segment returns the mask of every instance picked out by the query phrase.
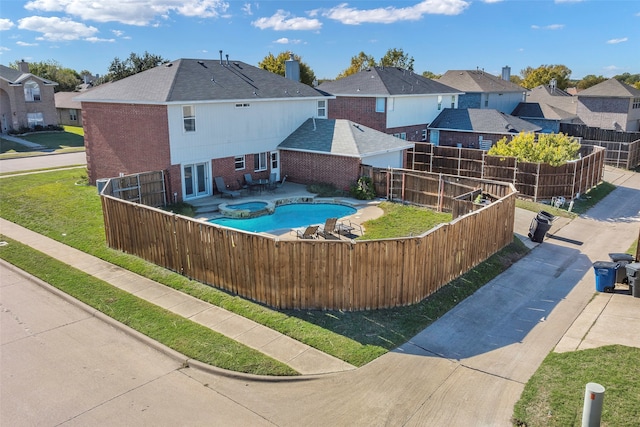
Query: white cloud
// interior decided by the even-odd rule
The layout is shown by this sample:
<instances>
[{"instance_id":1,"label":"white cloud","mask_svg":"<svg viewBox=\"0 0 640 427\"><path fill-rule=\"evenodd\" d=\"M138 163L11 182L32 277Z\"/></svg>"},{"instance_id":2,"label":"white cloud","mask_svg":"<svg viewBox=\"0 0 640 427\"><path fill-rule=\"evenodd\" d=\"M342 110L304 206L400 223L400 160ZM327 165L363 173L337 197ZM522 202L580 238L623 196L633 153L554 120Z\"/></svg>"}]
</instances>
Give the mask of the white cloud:
<instances>
[{"instance_id":1,"label":"white cloud","mask_svg":"<svg viewBox=\"0 0 640 427\"><path fill-rule=\"evenodd\" d=\"M611 39L606 42L608 44L617 44L629 41L627 37L622 37L624 38Z\"/></svg>"},{"instance_id":2,"label":"white cloud","mask_svg":"<svg viewBox=\"0 0 640 427\"><path fill-rule=\"evenodd\" d=\"M158 18L166 18L172 13L192 17L217 17L229 7L228 3L221 0L149 0L141 1L121 0L97 1L75 0L33 0L26 3L25 8L29 10L35 10L49 12L63 12L70 15L79 17L83 20L99 22L118 22L130 25L145 26L150 24Z\"/></svg>"},{"instance_id":3,"label":"white cloud","mask_svg":"<svg viewBox=\"0 0 640 427\"><path fill-rule=\"evenodd\" d=\"M498 3L504 1L502 0L481 0L485 3Z\"/></svg>"},{"instance_id":4,"label":"white cloud","mask_svg":"<svg viewBox=\"0 0 640 427\"><path fill-rule=\"evenodd\" d=\"M346 2L323 12L323 16L340 22L349 25L358 25L364 23L379 23L388 24L400 21L413 21L420 20L425 14L433 14L456 15L462 13L471 3L463 0L425 0L414 5L402 8L397 8L390 6L382 8L370 9L359 9L349 6Z\"/></svg>"},{"instance_id":5,"label":"white cloud","mask_svg":"<svg viewBox=\"0 0 640 427\"><path fill-rule=\"evenodd\" d=\"M123 31L117 30L112 30L112 33L117 37L121 37L124 33Z\"/></svg>"},{"instance_id":6,"label":"white cloud","mask_svg":"<svg viewBox=\"0 0 640 427\"><path fill-rule=\"evenodd\" d=\"M562 29L564 28L564 24L553 24L545 26L532 25L531 28L535 30L541 29L539 30L557 30Z\"/></svg>"},{"instance_id":7,"label":"white cloud","mask_svg":"<svg viewBox=\"0 0 640 427\"><path fill-rule=\"evenodd\" d=\"M276 40L275 39L275 43L280 44L298 44L302 43L302 40L298 39L291 39L284 37Z\"/></svg>"},{"instance_id":8,"label":"white cloud","mask_svg":"<svg viewBox=\"0 0 640 427\"><path fill-rule=\"evenodd\" d=\"M16 44L20 46L27 47L33 46L37 46L40 44L36 43L29 43L21 41L17 41Z\"/></svg>"},{"instance_id":9,"label":"white cloud","mask_svg":"<svg viewBox=\"0 0 640 427\"><path fill-rule=\"evenodd\" d=\"M246 3L242 6L241 10L247 15L253 15L251 3Z\"/></svg>"},{"instance_id":10,"label":"white cloud","mask_svg":"<svg viewBox=\"0 0 640 427\"><path fill-rule=\"evenodd\" d=\"M260 18L251 23L256 27L262 29L272 29L276 31L293 30L318 30L322 27L322 23L316 19L312 19L296 17L291 17L290 13L283 10L278 10L273 16L266 18Z\"/></svg>"},{"instance_id":11,"label":"white cloud","mask_svg":"<svg viewBox=\"0 0 640 427\"><path fill-rule=\"evenodd\" d=\"M81 23L73 21L67 18L51 17L32 16L18 20L18 28L42 33L42 36L36 38L37 40L58 41L69 41L92 37L98 32L97 28L85 25Z\"/></svg>"},{"instance_id":12,"label":"white cloud","mask_svg":"<svg viewBox=\"0 0 640 427\"><path fill-rule=\"evenodd\" d=\"M99 42L115 42L115 39L106 39L95 37L90 37L83 39L86 41L94 43Z\"/></svg>"},{"instance_id":13,"label":"white cloud","mask_svg":"<svg viewBox=\"0 0 640 427\"><path fill-rule=\"evenodd\" d=\"M0 18L0 31L8 30L14 26L14 24L10 19Z\"/></svg>"},{"instance_id":14,"label":"white cloud","mask_svg":"<svg viewBox=\"0 0 640 427\"><path fill-rule=\"evenodd\" d=\"M12 50L4 46L0 46L0 53L8 51Z\"/></svg>"}]
</instances>

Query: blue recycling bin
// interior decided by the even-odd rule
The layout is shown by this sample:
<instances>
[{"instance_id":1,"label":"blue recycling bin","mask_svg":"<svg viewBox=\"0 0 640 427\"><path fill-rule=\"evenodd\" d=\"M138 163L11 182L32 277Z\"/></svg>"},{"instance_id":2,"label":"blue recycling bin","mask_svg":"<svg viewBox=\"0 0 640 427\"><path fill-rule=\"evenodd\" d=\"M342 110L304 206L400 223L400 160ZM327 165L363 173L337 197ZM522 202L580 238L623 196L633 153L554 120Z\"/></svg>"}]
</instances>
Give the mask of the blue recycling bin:
<instances>
[{"instance_id":1,"label":"blue recycling bin","mask_svg":"<svg viewBox=\"0 0 640 427\"><path fill-rule=\"evenodd\" d=\"M615 288L617 270L620 264L613 262L602 261L598 261L593 264L595 274L595 278L596 290L599 292L613 292Z\"/></svg>"}]
</instances>

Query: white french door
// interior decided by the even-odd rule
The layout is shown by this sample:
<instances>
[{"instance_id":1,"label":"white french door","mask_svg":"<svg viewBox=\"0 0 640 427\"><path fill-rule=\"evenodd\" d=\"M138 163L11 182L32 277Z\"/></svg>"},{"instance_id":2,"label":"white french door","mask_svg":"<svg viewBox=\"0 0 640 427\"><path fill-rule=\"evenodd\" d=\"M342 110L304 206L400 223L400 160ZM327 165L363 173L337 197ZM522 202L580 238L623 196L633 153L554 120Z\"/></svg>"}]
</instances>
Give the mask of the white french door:
<instances>
[{"instance_id":1,"label":"white french door","mask_svg":"<svg viewBox=\"0 0 640 427\"><path fill-rule=\"evenodd\" d=\"M209 195L209 173L208 162L200 163L183 165L183 182L184 198L187 199Z\"/></svg>"},{"instance_id":2,"label":"white french door","mask_svg":"<svg viewBox=\"0 0 640 427\"><path fill-rule=\"evenodd\" d=\"M273 152L270 152L270 172L276 174L276 180L280 180L279 154L278 150Z\"/></svg>"}]
</instances>

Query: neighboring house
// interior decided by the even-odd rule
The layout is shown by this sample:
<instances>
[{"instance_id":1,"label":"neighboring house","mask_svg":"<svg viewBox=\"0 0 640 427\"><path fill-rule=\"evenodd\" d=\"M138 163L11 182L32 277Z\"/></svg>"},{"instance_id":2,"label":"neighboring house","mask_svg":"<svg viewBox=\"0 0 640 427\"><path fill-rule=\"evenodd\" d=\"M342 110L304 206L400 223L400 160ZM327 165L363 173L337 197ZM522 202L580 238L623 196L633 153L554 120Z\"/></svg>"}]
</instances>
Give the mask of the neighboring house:
<instances>
[{"instance_id":1,"label":"neighboring house","mask_svg":"<svg viewBox=\"0 0 640 427\"><path fill-rule=\"evenodd\" d=\"M549 85L540 85L532 89L527 93L525 102L545 104L564 111L570 115L577 115L577 97L574 96L563 90L558 88L553 80Z\"/></svg>"},{"instance_id":2,"label":"neighboring house","mask_svg":"<svg viewBox=\"0 0 640 427\"><path fill-rule=\"evenodd\" d=\"M553 81L548 85L541 85L532 89L527 94L527 101L518 104L511 114L516 116L542 127L541 133L559 133L561 123L578 124L582 123L576 114L577 102L577 98L556 87L555 82Z\"/></svg>"},{"instance_id":3,"label":"neighboring house","mask_svg":"<svg viewBox=\"0 0 640 427\"><path fill-rule=\"evenodd\" d=\"M278 146L281 154L282 170L293 181L305 184L314 183L331 183L342 189L348 189L353 182L353 177L359 174L361 164L384 168L400 168L405 167L406 150L414 148L414 144L348 120L338 119L317 120L308 119Z\"/></svg>"},{"instance_id":4,"label":"neighboring house","mask_svg":"<svg viewBox=\"0 0 640 427\"><path fill-rule=\"evenodd\" d=\"M80 101L74 100L81 92L57 92L55 95L55 103L58 120L59 125L82 126L82 109Z\"/></svg>"},{"instance_id":5,"label":"neighboring house","mask_svg":"<svg viewBox=\"0 0 640 427\"><path fill-rule=\"evenodd\" d=\"M521 132L539 132L543 128L529 122L493 109L446 109L429 125L430 142L435 145L452 146L467 148L479 148L487 150L500 139L506 136L510 138Z\"/></svg>"},{"instance_id":6,"label":"neighboring house","mask_svg":"<svg viewBox=\"0 0 640 427\"><path fill-rule=\"evenodd\" d=\"M239 61L223 60L221 55L220 60L179 59L107 85L100 85L76 98L82 105L89 178L92 183L99 179L152 170L165 170L168 174L168 191L174 200L187 200L216 193L213 177L222 175L227 186L236 188L246 172L257 178L268 178L271 172L281 176L282 167L278 145L310 118L326 118L328 97L310 86ZM287 61L287 71L294 75L298 62Z\"/></svg>"},{"instance_id":7,"label":"neighboring house","mask_svg":"<svg viewBox=\"0 0 640 427\"><path fill-rule=\"evenodd\" d=\"M336 97L329 100L329 119L345 119L409 141L426 141L427 137L426 126L446 107L456 108L461 92L436 81L404 69L393 67L373 67L334 81L321 83L318 89Z\"/></svg>"},{"instance_id":8,"label":"neighboring house","mask_svg":"<svg viewBox=\"0 0 640 427\"><path fill-rule=\"evenodd\" d=\"M586 126L629 132L640 132L640 90L612 78L577 93L577 114Z\"/></svg>"},{"instance_id":9,"label":"neighboring house","mask_svg":"<svg viewBox=\"0 0 640 427\"><path fill-rule=\"evenodd\" d=\"M459 97L457 108L492 109L500 111L509 115L518 104L526 100L525 96L527 89L510 82L510 67L504 66L502 72L502 76L498 77L485 72L484 70L449 70L437 80L439 82L465 93Z\"/></svg>"},{"instance_id":10,"label":"neighboring house","mask_svg":"<svg viewBox=\"0 0 640 427\"><path fill-rule=\"evenodd\" d=\"M54 88L58 83L44 79L30 73L28 62L20 61L18 70L0 65L0 124L2 133L17 132L38 127L56 126L58 124L55 106L54 93Z\"/></svg>"}]
</instances>

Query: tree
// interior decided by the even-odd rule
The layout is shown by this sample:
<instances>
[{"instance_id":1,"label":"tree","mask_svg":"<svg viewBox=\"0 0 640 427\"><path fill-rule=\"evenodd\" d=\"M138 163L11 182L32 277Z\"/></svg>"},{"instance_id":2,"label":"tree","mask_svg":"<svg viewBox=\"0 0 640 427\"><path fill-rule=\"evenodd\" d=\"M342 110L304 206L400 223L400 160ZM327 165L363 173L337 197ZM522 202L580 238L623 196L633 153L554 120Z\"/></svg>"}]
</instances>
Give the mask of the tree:
<instances>
[{"instance_id":1,"label":"tree","mask_svg":"<svg viewBox=\"0 0 640 427\"><path fill-rule=\"evenodd\" d=\"M397 67L413 71L414 58L409 56L408 54L405 54L402 48L398 49L394 48L388 50L386 54L381 58L379 65L386 67Z\"/></svg>"},{"instance_id":2,"label":"tree","mask_svg":"<svg viewBox=\"0 0 640 427\"><path fill-rule=\"evenodd\" d=\"M422 74L423 77L431 79L438 79L442 76L429 71L424 71Z\"/></svg>"},{"instance_id":3,"label":"tree","mask_svg":"<svg viewBox=\"0 0 640 427\"><path fill-rule=\"evenodd\" d=\"M636 74L624 73L623 74L614 76L614 78L621 82L631 86L636 86L634 87L639 88L638 83L640 83L640 74Z\"/></svg>"},{"instance_id":4,"label":"tree","mask_svg":"<svg viewBox=\"0 0 640 427\"><path fill-rule=\"evenodd\" d=\"M372 67L376 66L376 61L372 55L368 55L361 51L358 55L351 57L351 65L346 69L341 72L335 79L339 79L354 74Z\"/></svg>"},{"instance_id":5,"label":"tree","mask_svg":"<svg viewBox=\"0 0 640 427\"><path fill-rule=\"evenodd\" d=\"M169 61L158 55L151 54L146 51L144 53L141 57L135 53L130 53L129 57L126 60L122 61L116 56L109 66L109 74L106 80L109 81L116 81L138 73L155 67Z\"/></svg>"},{"instance_id":6,"label":"tree","mask_svg":"<svg viewBox=\"0 0 640 427\"><path fill-rule=\"evenodd\" d=\"M581 90L583 90L593 86L607 80L608 79L602 76L588 75L581 80L577 82L576 87Z\"/></svg>"},{"instance_id":7,"label":"tree","mask_svg":"<svg viewBox=\"0 0 640 427\"><path fill-rule=\"evenodd\" d=\"M543 65L533 70L532 66L520 71L523 78L522 86L529 89L542 85L549 85L552 79L556 79L556 87L563 90L567 88L569 83L569 77L571 73L570 69L563 65Z\"/></svg>"},{"instance_id":8,"label":"tree","mask_svg":"<svg viewBox=\"0 0 640 427\"><path fill-rule=\"evenodd\" d=\"M49 60L37 62L29 63L29 72L32 74L47 80L51 80L59 84L53 88L55 92L67 92L74 91L77 85L82 82L79 74L74 70L69 68L65 68L55 60ZM10 64L11 68L19 69L18 61Z\"/></svg>"},{"instance_id":9,"label":"tree","mask_svg":"<svg viewBox=\"0 0 640 427\"><path fill-rule=\"evenodd\" d=\"M547 163L554 166L558 166L577 158L580 147L580 143L573 137L561 133L557 134L538 134L537 139L535 134L521 132L510 141L505 137L499 140L488 152L488 155L517 157L518 161Z\"/></svg>"},{"instance_id":10,"label":"tree","mask_svg":"<svg viewBox=\"0 0 640 427\"><path fill-rule=\"evenodd\" d=\"M285 76L285 62L290 59L290 52L282 52L276 56L270 53L258 64L259 68L284 76ZM312 87L316 78L314 73L309 66L302 61L300 56L294 54L294 59L299 63L300 69L300 78L301 82Z\"/></svg>"}]
</instances>

